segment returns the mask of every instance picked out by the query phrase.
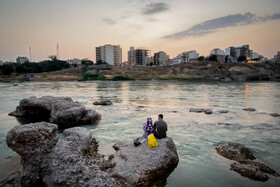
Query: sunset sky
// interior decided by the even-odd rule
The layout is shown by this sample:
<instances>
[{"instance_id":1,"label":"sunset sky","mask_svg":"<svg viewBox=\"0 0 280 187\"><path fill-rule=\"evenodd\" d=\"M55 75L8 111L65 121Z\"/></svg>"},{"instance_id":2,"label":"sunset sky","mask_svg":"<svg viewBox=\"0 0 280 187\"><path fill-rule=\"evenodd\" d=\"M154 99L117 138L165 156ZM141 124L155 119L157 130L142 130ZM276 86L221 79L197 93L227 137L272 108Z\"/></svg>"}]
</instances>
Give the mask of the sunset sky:
<instances>
[{"instance_id":1,"label":"sunset sky","mask_svg":"<svg viewBox=\"0 0 280 187\"><path fill-rule=\"evenodd\" d=\"M38 61L46 59L50 55L56 54L56 45L59 44L61 59L80 58L88 58L95 61L95 47L106 44L121 45L123 52L123 60L127 60L127 52L130 46L139 47L146 47L151 49L152 54L161 50L174 57L182 51L195 50L204 56L208 55L210 50L214 48L224 49L230 46L238 46L249 43L251 49L269 58L273 57L280 48L280 0L180 0L101 0L0 0L0 60L9 61L15 61L17 56L29 56L29 47L32 46L32 61Z\"/></svg>"}]
</instances>

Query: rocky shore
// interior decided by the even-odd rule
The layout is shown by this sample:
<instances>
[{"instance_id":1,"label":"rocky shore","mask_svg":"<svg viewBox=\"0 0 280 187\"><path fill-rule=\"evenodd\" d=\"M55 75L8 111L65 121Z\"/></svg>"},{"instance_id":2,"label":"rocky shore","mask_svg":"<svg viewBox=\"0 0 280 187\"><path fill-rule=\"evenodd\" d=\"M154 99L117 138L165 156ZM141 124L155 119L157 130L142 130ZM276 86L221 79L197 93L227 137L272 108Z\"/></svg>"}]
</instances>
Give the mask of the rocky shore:
<instances>
[{"instance_id":1,"label":"rocky shore","mask_svg":"<svg viewBox=\"0 0 280 187\"><path fill-rule=\"evenodd\" d=\"M7 139L7 145L21 156L21 160L23 167L23 171L9 177L0 184L3 186L145 186L150 184L154 179L172 171L177 166L179 159L175 145L171 138L166 138L158 140L159 146L151 149L145 143L135 148L132 143L124 143L120 142L115 144L116 153L105 159L105 156L98 153L99 144L86 128L76 127L64 130L63 134L65 138L59 139L56 132L58 127L54 124L45 122L41 122L14 127L8 132Z\"/></svg>"}]
</instances>

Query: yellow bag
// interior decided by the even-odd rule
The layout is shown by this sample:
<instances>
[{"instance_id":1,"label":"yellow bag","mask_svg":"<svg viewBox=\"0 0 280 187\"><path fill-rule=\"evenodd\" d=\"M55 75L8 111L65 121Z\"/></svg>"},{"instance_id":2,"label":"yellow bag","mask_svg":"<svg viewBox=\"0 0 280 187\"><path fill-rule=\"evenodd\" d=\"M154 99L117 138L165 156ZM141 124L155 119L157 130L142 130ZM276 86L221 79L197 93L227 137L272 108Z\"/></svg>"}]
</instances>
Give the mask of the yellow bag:
<instances>
[{"instance_id":1,"label":"yellow bag","mask_svg":"<svg viewBox=\"0 0 280 187\"><path fill-rule=\"evenodd\" d=\"M148 136L148 144L149 148L152 148L158 146L158 144L154 135L155 134L152 134Z\"/></svg>"}]
</instances>

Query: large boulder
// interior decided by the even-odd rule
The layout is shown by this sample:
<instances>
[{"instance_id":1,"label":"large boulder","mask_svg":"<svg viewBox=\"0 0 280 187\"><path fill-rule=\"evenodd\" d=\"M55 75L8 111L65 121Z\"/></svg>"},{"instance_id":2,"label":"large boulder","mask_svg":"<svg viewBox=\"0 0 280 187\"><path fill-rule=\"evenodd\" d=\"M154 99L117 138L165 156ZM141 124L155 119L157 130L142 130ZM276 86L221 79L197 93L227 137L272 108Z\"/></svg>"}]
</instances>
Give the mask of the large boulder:
<instances>
[{"instance_id":1,"label":"large boulder","mask_svg":"<svg viewBox=\"0 0 280 187\"><path fill-rule=\"evenodd\" d=\"M56 133L57 125L44 122L37 123L19 126L14 127L7 135L7 144L22 157L23 171L19 177L21 186L112 186L116 184L115 180L106 172L101 170L109 161L105 160L102 155L98 154L98 142L94 139L86 128L78 127L65 130L63 134L65 139L58 140L58 137ZM9 181L13 181L10 178Z\"/></svg>"},{"instance_id":2,"label":"large boulder","mask_svg":"<svg viewBox=\"0 0 280 187\"><path fill-rule=\"evenodd\" d=\"M20 117L30 119L36 118L39 121L47 121L59 125L59 127L64 128L68 127L95 123L101 119L101 115L95 111L90 109L87 109L82 105L78 102L74 102L70 97L60 97L44 96L40 98L33 96L26 99L21 100L19 106L17 106L16 111L10 113L11 116Z\"/></svg>"},{"instance_id":3,"label":"large boulder","mask_svg":"<svg viewBox=\"0 0 280 187\"><path fill-rule=\"evenodd\" d=\"M18 153L21 157L21 162L23 166L23 170L21 174L21 181L22 186L39 185L42 174L42 165L47 164L46 157L51 151L58 141L58 137L56 133L57 125L49 123L43 122L37 123L29 124L21 126L17 126L10 130L7 135L6 141L8 146L13 150Z\"/></svg>"},{"instance_id":4,"label":"large boulder","mask_svg":"<svg viewBox=\"0 0 280 187\"><path fill-rule=\"evenodd\" d=\"M57 125L45 122L41 122L21 126L17 126L8 132L7 139L7 145L19 154L21 158L23 166L23 170L21 174L9 177L2 185L7 186L75 186L136 186L147 185L153 182L155 178L167 173L172 172L177 165L179 160L175 145L171 138L165 138L158 141L159 145L151 150L146 143L134 148L133 143L118 143L113 146L118 150L114 155L110 155L107 160L105 156L98 153L98 143L86 128L76 127L64 130L63 134L65 138L59 139L56 132Z\"/></svg>"},{"instance_id":5,"label":"large boulder","mask_svg":"<svg viewBox=\"0 0 280 187\"><path fill-rule=\"evenodd\" d=\"M119 179L124 182L128 186L146 186L157 177L158 177L167 173L171 173L178 164L179 160L175 144L171 138L168 137L163 139L157 139L159 145L153 148L149 148L147 142L144 143L137 147L134 146L133 143L118 143L113 146L117 151L112 161L115 166L111 171L112 176Z\"/></svg>"},{"instance_id":6,"label":"large boulder","mask_svg":"<svg viewBox=\"0 0 280 187\"><path fill-rule=\"evenodd\" d=\"M269 178L267 174L274 175L272 176L279 177L279 175L277 172L266 165L260 162L254 161L252 161L256 159L252 152L242 144L229 142L229 143L224 144L220 145L215 148L218 154L222 156L231 160L238 161L231 164L230 169L238 173L242 176L249 178L253 180L261 181L263 182L268 180Z\"/></svg>"}]
</instances>

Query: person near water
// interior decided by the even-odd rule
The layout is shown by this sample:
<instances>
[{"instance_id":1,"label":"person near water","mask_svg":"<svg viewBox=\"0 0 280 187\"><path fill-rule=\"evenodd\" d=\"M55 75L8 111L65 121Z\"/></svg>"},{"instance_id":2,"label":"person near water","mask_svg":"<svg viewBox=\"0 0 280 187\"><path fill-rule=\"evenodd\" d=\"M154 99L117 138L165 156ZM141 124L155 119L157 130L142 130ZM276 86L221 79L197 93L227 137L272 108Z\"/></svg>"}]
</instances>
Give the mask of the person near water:
<instances>
[{"instance_id":1,"label":"person near water","mask_svg":"<svg viewBox=\"0 0 280 187\"><path fill-rule=\"evenodd\" d=\"M167 123L163 120L163 115L161 114L158 115L158 119L154 124L154 134L157 139L165 138L166 136L167 127Z\"/></svg>"},{"instance_id":2,"label":"person near water","mask_svg":"<svg viewBox=\"0 0 280 187\"><path fill-rule=\"evenodd\" d=\"M148 136L154 132L154 127L153 122L151 117L148 117L146 122L143 125L143 134L139 141L136 141L135 140L134 145L137 146L141 144L147 140Z\"/></svg>"},{"instance_id":3,"label":"person near water","mask_svg":"<svg viewBox=\"0 0 280 187\"><path fill-rule=\"evenodd\" d=\"M147 120L147 122L143 124L143 133L142 137L140 141L140 143L142 143L147 140L148 136L154 132L154 127L153 122L151 117L148 117Z\"/></svg>"}]
</instances>

